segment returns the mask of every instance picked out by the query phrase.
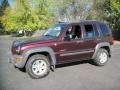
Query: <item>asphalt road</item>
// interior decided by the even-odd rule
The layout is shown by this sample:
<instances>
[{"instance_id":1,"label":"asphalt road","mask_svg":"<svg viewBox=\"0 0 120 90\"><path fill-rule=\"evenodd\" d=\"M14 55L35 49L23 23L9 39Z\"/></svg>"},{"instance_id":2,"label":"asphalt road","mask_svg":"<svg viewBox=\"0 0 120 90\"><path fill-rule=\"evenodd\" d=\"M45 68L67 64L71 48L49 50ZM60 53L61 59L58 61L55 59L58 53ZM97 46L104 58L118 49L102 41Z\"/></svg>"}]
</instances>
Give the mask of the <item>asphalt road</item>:
<instances>
[{"instance_id":1,"label":"asphalt road","mask_svg":"<svg viewBox=\"0 0 120 90\"><path fill-rule=\"evenodd\" d=\"M120 90L120 44L116 44L112 46L112 57L108 63L107 62L106 66L100 67L95 66L87 62L80 62L72 64L66 65L62 65L57 67L55 71L56 72L50 72L50 74L46 77L42 79L32 79L27 75L28 74L17 69L15 69L13 65L7 62L7 54L10 49L11 44L15 38L0 37L0 90Z\"/></svg>"}]
</instances>

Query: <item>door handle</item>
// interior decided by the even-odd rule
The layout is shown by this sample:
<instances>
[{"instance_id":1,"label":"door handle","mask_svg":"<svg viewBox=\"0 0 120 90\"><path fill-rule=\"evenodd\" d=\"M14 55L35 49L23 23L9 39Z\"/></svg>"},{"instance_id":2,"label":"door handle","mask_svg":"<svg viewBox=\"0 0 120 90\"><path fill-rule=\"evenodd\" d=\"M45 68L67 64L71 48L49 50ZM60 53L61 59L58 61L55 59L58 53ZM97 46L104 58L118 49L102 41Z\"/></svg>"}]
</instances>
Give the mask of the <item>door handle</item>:
<instances>
[{"instance_id":1,"label":"door handle","mask_svg":"<svg viewBox=\"0 0 120 90\"><path fill-rule=\"evenodd\" d=\"M101 39L97 39L97 41L101 41Z\"/></svg>"},{"instance_id":2,"label":"door handle","mask_svg":"<svg viewBox=\"0 0 120 90\"><path fill-rule=\"evenodd\" d=\"M59 51L62 52L66 51L66 49L62 49L62 50Z\"/></svg>"},{"instance_id":3,"label":"door handle","mask_svg":"<svg viewBox=\"0 0 120 90\"><path fill-rule=\"evenodd\" d=\"M77 43L83 43L85 41L81 40L83 41L77 41Z\"/></svg>"}]
</instances>

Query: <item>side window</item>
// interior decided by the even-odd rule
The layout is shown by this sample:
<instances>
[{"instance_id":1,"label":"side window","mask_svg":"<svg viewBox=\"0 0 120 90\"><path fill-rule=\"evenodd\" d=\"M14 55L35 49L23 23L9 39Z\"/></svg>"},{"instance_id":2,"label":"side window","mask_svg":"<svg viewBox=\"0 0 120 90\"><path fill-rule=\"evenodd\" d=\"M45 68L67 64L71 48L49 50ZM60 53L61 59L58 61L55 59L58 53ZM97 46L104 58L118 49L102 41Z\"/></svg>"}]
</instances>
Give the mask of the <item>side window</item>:
<instances>
[{"instance_id":1,"label":"side window","mask_svg":"<svg viewBox=\"0 0 120 90\"><path fill-rule=\"evenodd\" d=\"M100 24L100 28L103 35L108 35L110 33L108 28L107 25L103 24Z\"/></svg>"},{"instance_id":2,"label":"side window","mask_svg":"<svg viewBox=\"0 0 120 90\"><path fill-rule=\"evenodd\" d=\"M93 24L94 33L95 37L99 37L99 33L97 29L96 24Z\"/></svg>"},{"instance_id":3,"label":"side window","mask_svg":"<svg viewBox=\"0 0 120 90\"><path fill-rule=\"evenodd\" d=\"M66 36L70 37L70 39L80 39L82 37L81 33L82 35L81 30L81 29L80 25L73 25L69 27L66 33Z\"/></svg>"},{"instance_id":4,"label":"side window","mask_svg":"<svg viewBox=\"0 0 120 90\"><path fill-rule=\"evenodd\" d=\"M88 38L98 37L99 35L99 33L97 29L96 24L87 24L89 25L84 25L85 27L85 37Z\"/></svg>"},{"instance_id":5,"label":"side window","mask_svg":"<svg viewBox=\"0 0 120 90\"><path fill-rule=\"evenodd\" d=\"M90 25L85 25L85 33L86 31L85 36L87 38L93 38L94 36L94 30L93 26L89 24Z\"/></svg>"}]
</instances>

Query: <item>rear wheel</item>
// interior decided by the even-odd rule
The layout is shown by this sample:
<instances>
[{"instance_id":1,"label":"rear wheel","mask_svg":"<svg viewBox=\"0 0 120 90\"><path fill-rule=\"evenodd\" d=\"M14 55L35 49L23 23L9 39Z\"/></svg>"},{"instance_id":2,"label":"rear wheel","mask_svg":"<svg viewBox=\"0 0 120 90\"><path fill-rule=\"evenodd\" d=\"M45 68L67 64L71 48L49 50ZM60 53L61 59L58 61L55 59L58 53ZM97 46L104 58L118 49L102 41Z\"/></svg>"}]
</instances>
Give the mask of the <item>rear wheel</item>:
<instances>
[{"instance_id":1,"label":"rear wheel","mask_svg":"<svg viewBox=\"0 0 120 90\"><path fill-rule=\"evenodd\" d=\"M30 76L31 77L35 79L41 78L47 76L49 74L50 70L50 63L48 57L45 56L40 54L36 54L38 55L34 55L30 57L26 65L26 70L27 72Z\"/></svg>"},{"instance_id":2,"label":"rear wheel","mask_svg":"<svg viewBox=\"0 0 120 90\"><path fill-rule=\"evenodd\" d=\"M108 55L108 51L106 49L100 48L94 60L93 60L95 64L99 66L104 66L108 61L108 57L109 59Z\"/></svg>"}]
</instances>

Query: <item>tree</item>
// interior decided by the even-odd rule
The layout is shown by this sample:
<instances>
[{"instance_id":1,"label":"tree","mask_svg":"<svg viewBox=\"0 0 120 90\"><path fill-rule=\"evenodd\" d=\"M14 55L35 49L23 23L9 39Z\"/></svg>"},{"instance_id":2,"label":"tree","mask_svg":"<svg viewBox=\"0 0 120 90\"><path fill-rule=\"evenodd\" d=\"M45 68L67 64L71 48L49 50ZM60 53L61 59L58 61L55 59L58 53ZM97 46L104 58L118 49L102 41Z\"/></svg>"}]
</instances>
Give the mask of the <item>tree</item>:
<instances>
[{"instance_id":1,"label":"tree","mask_svg":"<svg viewBox=\"0 0 120 90\"><path fill-rule=\"evenodd\" d=\"M107 6L104 6L104 4L106 0L94 0L92 7L92 9L91 9L88 17L87 18L87 19L91 19L100 21L104 21L106 17L104 11L105 13L105 9L103 9Z\"/></svg>"},{"instance_id":2,"label":"tree","mask_svg":"<svg viewBox=\"0 0 120 90\"><path fill-rule=\"evenodd\" d=\"M91 8L92 4L91 0L61 0L63 1L59 0L57 1L58 3L57 7L59 12L58 11L59 15L56 16L59 17L61 20L61 17L64 17L62 19L67 18L68 20L69 22L69 20L72 21L79 21L83 19L86 19L87 15L88 17L89 11Z\"/></svg>"},{"instance_id":3,"label":"tree","mask_svg":"<svg viewBox=\"0 0 120 90\"><path fill-rule=\"evenodd\" d=\"M107 18L107 20L111 26L114 30L120 30L120 24L119 26L120 20L120 0L108 0L108 2L106 2L110 5L106 8Z\"/></svg>"},{"instance_id":4,"label":"tree","mask_svg":"<svg viewBox=\"0 0 120 90\"><path fill-rule=\"evenodd\" d=\"M107 5L106 10L106 16L107 16L106 20L110 25L113 31L113 35L115 39L119 39L120 41L120 34L119 36L120 30L120 0L107 0L106 3L106 7Z\"/></svg>"},{"instance_id":5,"label":"tree","mask_svg":"<svg viewBox=\"0 0 120 90\"><path fill-rule=\"evenodd\" d=\"M2 23L4 24L5 30L9 32L22 30L27 31L34 31L38 29L44 29L48 27L50 26L48 25L50 25L53 18L51 17L53 16L51 10L50 11L51 7L51 4L48 3L53 0L47 1L49 0L35 0L37 1L29 0L15 0L14 5L12 8L8 8L4 11L4 15L2 17Z\"/></svg>"},{"instance_id":6,"label":"tree","mask_svg":"<svg viewBox=\"0 0 120 90\"><path fill-rule=\"evenodd\" d=\"M1 32L1 30L3 31L2 29L4 29L4 23L2 22L2 18L5 14L5 12L9 7L10 9L10 6L8 2L8 0L2 0L0 8L0 29L1 29L0 31Z\"/></svg>"},{"instance_id":7,"label":"tree","mask_svg":"<svg viewBox=\"0 0 120 90\"><path fill-rule=\"evenodd\" d=\"M0 16L2 16L3 15L5 10L6 10L6 8L10 7L9 2L8 4L8 0L3 0L1 3L1 11Z\"/></svg>"},{"instance_id":8,"label":"tree","mask_svg":"<svg viewBox=\"0 0 120 90\"><path fill-rule=\"evenodd\" d=\"M40 29L44 29L49 27L52 22L53 17L52 10L52 4L50 4L54 1L50 0L49 1L47 0L37 0L36 2L38 3L35 8L36 8L35 12L36 16L35 18L37 19L35 19L37 23L37 28Z\"/></svg>"},{"instance_id":9,"label":"tree","mask_svg":"<svg viewBox=\"0 0 120 90\"><path fill-rule=\"evenodd\" d=\"M2 24L1 20L2 12L2 7L0 5L0 31L2 28Z\"/></svg>"}]
</instances>

